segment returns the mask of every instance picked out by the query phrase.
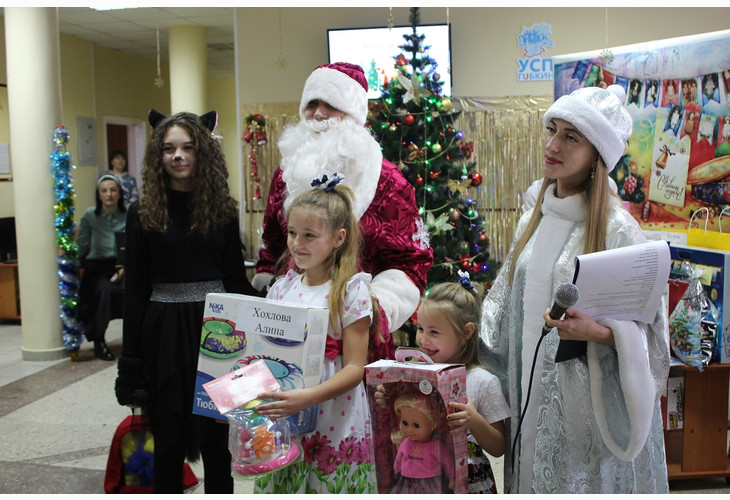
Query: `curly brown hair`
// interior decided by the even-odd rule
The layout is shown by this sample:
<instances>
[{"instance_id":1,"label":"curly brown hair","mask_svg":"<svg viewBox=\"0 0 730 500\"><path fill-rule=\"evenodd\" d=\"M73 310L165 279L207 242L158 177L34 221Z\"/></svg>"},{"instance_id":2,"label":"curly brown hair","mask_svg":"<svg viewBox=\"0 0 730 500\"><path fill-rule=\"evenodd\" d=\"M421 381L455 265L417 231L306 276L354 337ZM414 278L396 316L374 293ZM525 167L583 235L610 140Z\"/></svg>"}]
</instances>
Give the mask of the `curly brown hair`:
<instances>
[{"instance_id":1,"label":"curly brown hair","mask_svg":"<svg viewBox=\"0 0 730 500\"><path fill-rule=\"evenodd\" d=\"M219 227L237 217L238 202L230 196L228 182L228 172L224 156L220 146L198 116L188 112L181 112L165 118L153 129L145 154L142 173L143 193L139 203L139 216L143 229L162 232L166 231L169 220L167 208L170 189L170 179L163 165L163 147L164 139L169 128L175 125L184 128L190 135L196 157L196 167L193 172L192 182L195 187L190 193L189 205L191 226L189 230L205 236L211 228Z\"/></svg>"}]
</instances>

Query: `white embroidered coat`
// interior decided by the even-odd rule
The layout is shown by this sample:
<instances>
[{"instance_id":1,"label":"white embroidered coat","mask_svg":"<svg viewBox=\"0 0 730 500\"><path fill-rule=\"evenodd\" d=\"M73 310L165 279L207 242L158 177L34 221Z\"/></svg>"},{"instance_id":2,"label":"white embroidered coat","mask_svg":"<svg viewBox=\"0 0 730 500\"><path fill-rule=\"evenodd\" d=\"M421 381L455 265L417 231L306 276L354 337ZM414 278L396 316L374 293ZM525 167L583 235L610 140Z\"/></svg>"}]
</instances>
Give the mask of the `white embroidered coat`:
<instances>
[{"instance_id":1,"label":"white embroidered coat","mask_svg":"<svg viewBox=\"0 0 730 500\"><path fill-rule=\"evenodd\" d=\"M483 304L481 336L484 346L479 362L500 378L512 412L505 464L505 492L520 493L668 493L668 486L659 398L664 389L669 368L669 349L666 307L663 298L655 321L650 324L629 321L599 320L612 330L616 347L588 341L587 355L559 363L553 362L559 341L556 328L546 335L538 353L530 398L519 439L513 451L512 445L527 393L533 356L544 322L541 315L552 305L555 290L561 283L572 282L575 256L582 254L587 209L583 196L577 195L558 200L551 186L545 196L541 223L518 259L512 288L507 281L512 257L510 253ZM605 248L609 249L645 242L645 237L638 224L616 199L611 200ZM516 232L515 240L525 229L531 210L521 217Z\"/></svg>"}]
</instances>

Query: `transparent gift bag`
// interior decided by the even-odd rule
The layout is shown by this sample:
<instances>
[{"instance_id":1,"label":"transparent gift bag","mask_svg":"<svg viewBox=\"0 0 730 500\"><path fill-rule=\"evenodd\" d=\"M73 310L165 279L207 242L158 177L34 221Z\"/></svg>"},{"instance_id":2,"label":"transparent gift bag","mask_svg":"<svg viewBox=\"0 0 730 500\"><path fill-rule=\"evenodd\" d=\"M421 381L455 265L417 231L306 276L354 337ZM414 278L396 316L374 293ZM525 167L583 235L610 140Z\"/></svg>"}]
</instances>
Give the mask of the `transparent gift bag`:
<instances>
[{"instance_id":1,"label":"transparent gift bag","mask_svg":"<svg viewBox=\"0 0 730 500\"><path fill-rule=\"evenodd\" d=\"M229 422L229 447L232 457L232 471L238 475L249 476L267 474L289 465L299 457L299 449L296 443L292 441L287 419L273 420L256 412L256 407L265 401L254 399L241 407L231 410L225 414Z\"/></svg>"},{"instance_id":2,"label":"transparent gift bag","mask_svg":"<svg viewBox=\"0 0 730 500\"><path fill-rule=\"evenodd\" d=\"M686 266L685 274L690 276L690 283L669 318L670 341L673 352L681 361L702 371L707 368L712 358L714 350L719 321L719 312L714 304L708 297L701 282L701 278L705 270L695 266L689 262L685 262L681 265Z\"/></svg>"}]
</instances>

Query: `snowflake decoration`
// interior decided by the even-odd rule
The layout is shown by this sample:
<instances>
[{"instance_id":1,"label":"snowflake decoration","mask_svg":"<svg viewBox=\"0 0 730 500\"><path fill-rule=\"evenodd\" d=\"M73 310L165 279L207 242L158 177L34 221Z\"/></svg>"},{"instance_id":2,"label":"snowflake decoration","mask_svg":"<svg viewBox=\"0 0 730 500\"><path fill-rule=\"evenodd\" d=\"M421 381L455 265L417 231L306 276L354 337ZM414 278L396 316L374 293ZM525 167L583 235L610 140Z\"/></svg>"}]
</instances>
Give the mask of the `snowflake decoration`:
<instances>
[{"instance_id":1,"label":"snowflake decoration","mask_svg":"<svg viewBox=\"0 0 730 500\"><path fill-rule=\"evenodd\" d=\"M164 79L160 78L162 77L158 75L158 76L154 81L154 85L159 88L162 88L164 85Z\"/></svg>"},{"instance_id":2,"label":"snowflake decoration","mask_svg":"<svg viewBox=\"0 0 730 500\"><path fill-rule=\"evenodd\" d=\"M418 242L421 249L425 249L429 248L430 242L429 233L425 226L423 221L420 217L416 217L415 221L416 225L416 230L412 237L412 240Z\"/></svg>"},{"instance_id":3,"label":"snowflake decoration","mask_svg":"<svg viewBox=\"0 0 730 500\"><path fill-rule=\"evenodd\" d=\"M613 61L614 60L614 56L613 52L609 49L605 49L600 53L599 58L600 56L602 66L606 66L610 65Z\"/></svg>"}]
</instances>

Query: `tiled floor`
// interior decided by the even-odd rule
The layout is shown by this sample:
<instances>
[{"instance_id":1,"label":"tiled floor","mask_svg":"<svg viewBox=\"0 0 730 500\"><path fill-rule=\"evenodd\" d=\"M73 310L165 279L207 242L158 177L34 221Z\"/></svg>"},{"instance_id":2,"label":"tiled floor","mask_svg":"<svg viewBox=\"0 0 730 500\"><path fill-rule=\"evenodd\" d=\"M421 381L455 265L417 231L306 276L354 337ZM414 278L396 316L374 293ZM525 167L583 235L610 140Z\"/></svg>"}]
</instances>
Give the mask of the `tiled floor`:
<instances>
[{"instance_id":1,"label":"tiled floor","mask_svg":"<svg viewBox=\"0 0 730 500\"><path fill-rule=\"evenodd\" d=\"M113 388L116 375L116 362L104 362L94 358L91 343L83 343L78 362L72 362L68 359L46 362L21 361L21 328L18 323L0 321L0 494L50 493L61 494L103 494L103 483L110 443L117 426L130 412L117 404ZM671 493L730 493L724 478L677 481L670 484ZM113 352L117 355L121 348L121 320L115 320L110 325L106 338ZM236 480L234 493L252 493L252 480ZM502 483L502 459L492 460L498 484ZM199 462L190 464L197 476L202 479L202 466ZM203 494L202 482L185 493Z\"/></svg>"},{"instance_id":2,"label":"tiled floor","mask_svg":"<svg viewBox=\"0 0 730 500\"><path fill-rule=\"evenodd\" d=\"M0 494L50 493L73 494L104 494L103 485L109 447L118 424L130 413L129 409L118 405L114 395L114 381L116 377L116 362L106 362L94 358L92 345L84 342L77 363L67 359L49 362L30 362L21 360L21 327L16 323L0 323ZM115 320L110 325L106 337L111 350L118 355L121 348L121 320ZM251 480L236 480L234 488L235 493L251 493L253 484ZM190 463L197 476L202 479L202 463ZM185 493L203 494L202 482Z\"/></svg>"}]
</instances>

